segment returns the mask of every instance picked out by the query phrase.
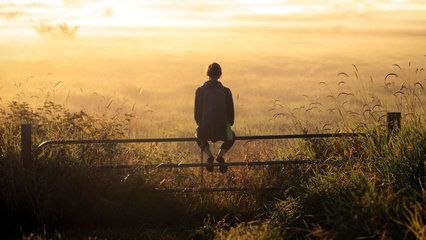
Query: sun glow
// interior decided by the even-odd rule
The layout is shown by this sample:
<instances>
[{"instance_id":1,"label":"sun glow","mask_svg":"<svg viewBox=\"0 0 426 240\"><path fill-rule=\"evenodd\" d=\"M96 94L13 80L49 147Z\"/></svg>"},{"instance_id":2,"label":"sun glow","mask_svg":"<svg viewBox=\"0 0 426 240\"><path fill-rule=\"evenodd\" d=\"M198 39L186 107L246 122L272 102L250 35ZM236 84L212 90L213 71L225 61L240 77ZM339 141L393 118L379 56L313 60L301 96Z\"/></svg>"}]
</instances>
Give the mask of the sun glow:
<instances>
[{"instance_id":1,"label":"sun glow","mask_svg":"<svg viewBox=\"0 0 426 240\"><path fill-rule=\"evenodd\" d=\"M224 65L224 83L236 92L237 102L240 116L258 122L270 106L273 99L287 98L296 103L303 92L316 92L318 82L336 79L337 71L352 72L352 63L360 67L360 73L372 74L359 77L376 83L383 79L392 64L397 63L424 61L426 5L418 0L406 1L376 0L323 0L319 1L309 0L183 0L45 0L24 0L14 1L0 0L0 86L3 103L15 97L21 82L26 83L27 96L32 101L42 103L45 94L78 109L102 109L102 100L115 98L112 105L136 105L149 122L162 122L169 118L175 123L174 115L185 116L185 123L192 122L193 91L205 78L205 65L212 61L216 61Z\"/></svg>"},{"instance_id":2,"label":"sun glow","mask_svg":"<svg viewBox=\"0 0 426 240\"><path fill-rule=\"evenodd\" d=\"M144 25L154 25L158 24L158 21L152 12L146 10L140 6L135 5L129 2L113 1L108 1L97 5L95 8L97 12L97 18L90 21L87 25L97 26L95 25L104 26L110 26L115 27L119 26L132 27ZM84 21L79 23L82 25L85 25Z\"/></svg>"},{"instance_id":3,"label":"sun glow","mask_svg":"<svg viewBox=\"0 0 426 240\"><path fill-rule=\"evenodd\" d=\"M299 14L306 15L304 14L326 13L331 7L328 5L309 6L291 5L287 5L285 6L256 6L252 7L252 11L254 14L271 15L276 15Z\"/></svg>"},{"instance_id":4,"label":"sun glow","mask_svg":"<svg viewBox=\"0 0 426 240\"><path fill-rule=\"evenodd\" d=\"M39 4L48 5L62 5L64 1L60 0L24 0L13 0L8 2L13 5L35 5Z\"/></svg>"},{"instance_id":5,"label":"sun glow","mask_svg":"<svg viewBox=\"0 0 426 240\"><path fill-rule=\"evenodd\" d=\"M354 1L339 1L335 0L317 1L275 0L229 0L225 1L217 0L209 0L201 2L192 0L182 1L175 0L161 1L146 0L142 1L125 0L121 1L107 0L86 1L80 0L67 1L63 0L14 0L0 3L0 26L12 26L21 27L25 25L30 28L41 23L53 25L65 23L72 25L77 25L81 28L88 27L126 27L189 27L249 25L259 21L265 24L278 25L282 23L286 26L293 23L283 19L287 15L306 17L312 15L333 16L337 14L344 16L352 16L357 13L372 14L388 11L426 11L426 4L415 2L398 0ZM268 19L269 16L278 17L283 20L276 19Z\"/></svg>"}]
</instances>

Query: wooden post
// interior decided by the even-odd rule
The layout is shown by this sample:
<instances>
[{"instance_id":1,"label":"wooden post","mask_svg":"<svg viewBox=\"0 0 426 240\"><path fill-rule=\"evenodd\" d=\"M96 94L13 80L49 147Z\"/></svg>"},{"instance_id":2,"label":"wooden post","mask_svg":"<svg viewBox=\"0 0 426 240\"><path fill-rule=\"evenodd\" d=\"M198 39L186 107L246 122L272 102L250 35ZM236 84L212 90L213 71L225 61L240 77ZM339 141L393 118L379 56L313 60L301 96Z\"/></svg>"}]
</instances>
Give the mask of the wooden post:
<instances>
[{"instance_id":1,"label":"wooden post","mask_svg":"<svg viewBox=\"0 0 426 240\"><path fill-rule=\"evenodd\" d=\"M33 164L33 160L31 151L32 141L31 143L32 128L31 124L22 124L21 127L21 160L24 168L27 169L31 168Z\"/></svg>"},{"instance_id":2,"label":"wooden post","mask_svg":"<svg viewBox=\"0 0 426 240\"><path fill-rule=\"evenodd\" d=\"M200 172L201 176L201 188L205 187L204 186L203 172L204 166L201 166L201 174ZM203 151L201 148L201 165L203 165Z\"/></svg>"},{"instance_id":3,"label":"wooden post","mask_svg":"<svg viewBox=\"0 0 426 240\"><path fill-rule=\"evenodd\" d=\"M393 133L393 132L397 132L401 127L401 113L399 112L388 112L387 115L387 123L388 133L389 135Z\"/></svg>"}]
</instances>

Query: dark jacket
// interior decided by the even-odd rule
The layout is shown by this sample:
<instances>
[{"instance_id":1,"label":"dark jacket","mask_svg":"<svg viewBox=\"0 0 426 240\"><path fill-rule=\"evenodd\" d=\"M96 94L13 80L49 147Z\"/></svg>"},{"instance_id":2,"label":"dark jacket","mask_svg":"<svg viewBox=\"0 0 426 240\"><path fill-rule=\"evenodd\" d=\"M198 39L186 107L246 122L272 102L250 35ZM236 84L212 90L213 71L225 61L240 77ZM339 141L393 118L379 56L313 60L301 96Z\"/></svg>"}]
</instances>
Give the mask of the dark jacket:
<instances>
[{"instance_id":1,"label":"dark jacket","mask_svg":"<svg viewBox=\"0 0 426 240\"><path fill-rule=\"evenodd\" d=\"M209 88L216 87L222 88L225 94L227 109L226 107L227 118L227 122L229 122L232 126L234 123L234 106L232 96L232 94L229 88L223 86L220 81L214 80L210 80L206 82L205 82L203 86L199 87L196 91L195 98L194 113L194 117L196 122L198 126L200 126L202 118L203 112L203 98L205 90Z\"/></svg>"}]
</instances>

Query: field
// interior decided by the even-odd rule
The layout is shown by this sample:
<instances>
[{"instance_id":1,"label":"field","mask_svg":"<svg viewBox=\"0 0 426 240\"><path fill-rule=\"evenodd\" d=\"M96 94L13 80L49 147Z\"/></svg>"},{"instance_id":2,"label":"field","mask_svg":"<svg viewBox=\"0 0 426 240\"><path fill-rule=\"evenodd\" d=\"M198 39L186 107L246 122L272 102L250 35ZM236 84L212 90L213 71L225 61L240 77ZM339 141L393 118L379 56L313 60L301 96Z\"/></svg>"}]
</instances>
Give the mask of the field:
<instances>
[{"instance_id":1,"label":"field","mask_svg":"<svg viewBox=\"0 0 426 240\"><path fill-rule=\"evenodd\" d=\"M214 60L224 67L223 83L232 89L236 106L236 130L242 135L256 130L265 134L274 133L295 132L289 127L277 129L282 122L271 121L271 109L277 99L291 109L317 101L319 97L352 89L356 86L381 91L386 73L400 71L392 64L398 64L404 68L401 76L406 77L417 69L423 67L425 58L419 51L424 48L425 36L392 32L376 33L350 31L341 33L326 29L314 31L276 28L229 28L197 30L195 34L193 29L141 29L139 34L116 36L83 35L74 39L39 38L35 41L27 41L21 38L4 40L0 45L1 57L2 100L4 104L13 99L41 105L46 99L61 104L74 111L90 111L100 115L108 113L115 115L116 111L131 113L136 116L134 136L143 137L152 137L168 135L179 136L192 136L195 126L192 113L195 89L206 80L205 67ZM346 72L351 76L350 81L343 76L336 76L340 72ZM353 64L357 66L360 79L356 79ZM8 45L9 41L16 41L17 45ZM347 83L338 85L341 80ZM309 95L308 100L302 95ZM326 82L327 86L319 83Z\"/></svg>"},{"instance_id":2,"label":"field","mask_svg":"<svg viewBox=\"0 0 426 240\"><path fill-rule=\"evenodd\" d=\"M40 38L36 41L14 39L20 44L10 45L11 39L0 41L1 82L0 129L0 201L1 231L5 238L46 239L297 239L311 238L330 239L358 238L391 239L422 239L426 238L424 167L426 143L424 54L425 35L344 31L329 29L314 31L252 27L248 28L204 28L195 34L191 29L175 31L153 28L132 36L116 36L82 35L74 39ZM341 139L277 140L238 142L226 157L227 161L301 160L320 159L325 161L317 164L262 167L234 167L226 174L205 174L205 187L248 187L248 192L184 193L153 192L153 188L199 187L199 169L167 169L102 170L92 167L97 164L120 163L186 163L199 161L199 151L195 143L151 144L111 144L46 148L38 156L36 169L27 172L20 163L20 123L30 123L34 126L33 147L45 140L58 139L100 139L170 137L194 137L193 103L195 89L205 81L205 67L213 61L220 62L224 72L222 82L232 90L236 111L236 123L233 128L237 135L254 135L347 132L363 132L368 136ZM385 114L392 111L402 112L403 119L401 131L387 135ZM280 186L286 190L266 192L257 190L270 186Z\"/></svg>"}]
</instances>

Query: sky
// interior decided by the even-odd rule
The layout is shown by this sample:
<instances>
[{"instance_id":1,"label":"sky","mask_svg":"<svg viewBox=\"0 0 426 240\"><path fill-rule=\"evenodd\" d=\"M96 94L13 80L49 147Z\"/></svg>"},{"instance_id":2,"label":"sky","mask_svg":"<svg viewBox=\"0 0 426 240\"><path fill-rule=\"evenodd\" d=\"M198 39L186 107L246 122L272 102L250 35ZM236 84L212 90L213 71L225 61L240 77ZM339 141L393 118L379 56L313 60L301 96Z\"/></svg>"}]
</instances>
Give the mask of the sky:
<instances>
[{"instance_id":1,"label":"sky","mask_svg":"<svg viewBox=\"0 0 426 240\"><path fill-rule=\"evenodd\" d=\"M133 33L125 30L131 28L146 28L167 27L171 28L230 27L282 27L302 29L306 28L363 29L369 28L399 31L413 31L419 34L426 34L426 1L422 0L276 0L167 0L161 1L153 0L0 0L0 29L2 36L43 34L50 31L54 34L99 34L103 31L114 29L113 34L119 34Z\"/></svg>"}]
</instances>

